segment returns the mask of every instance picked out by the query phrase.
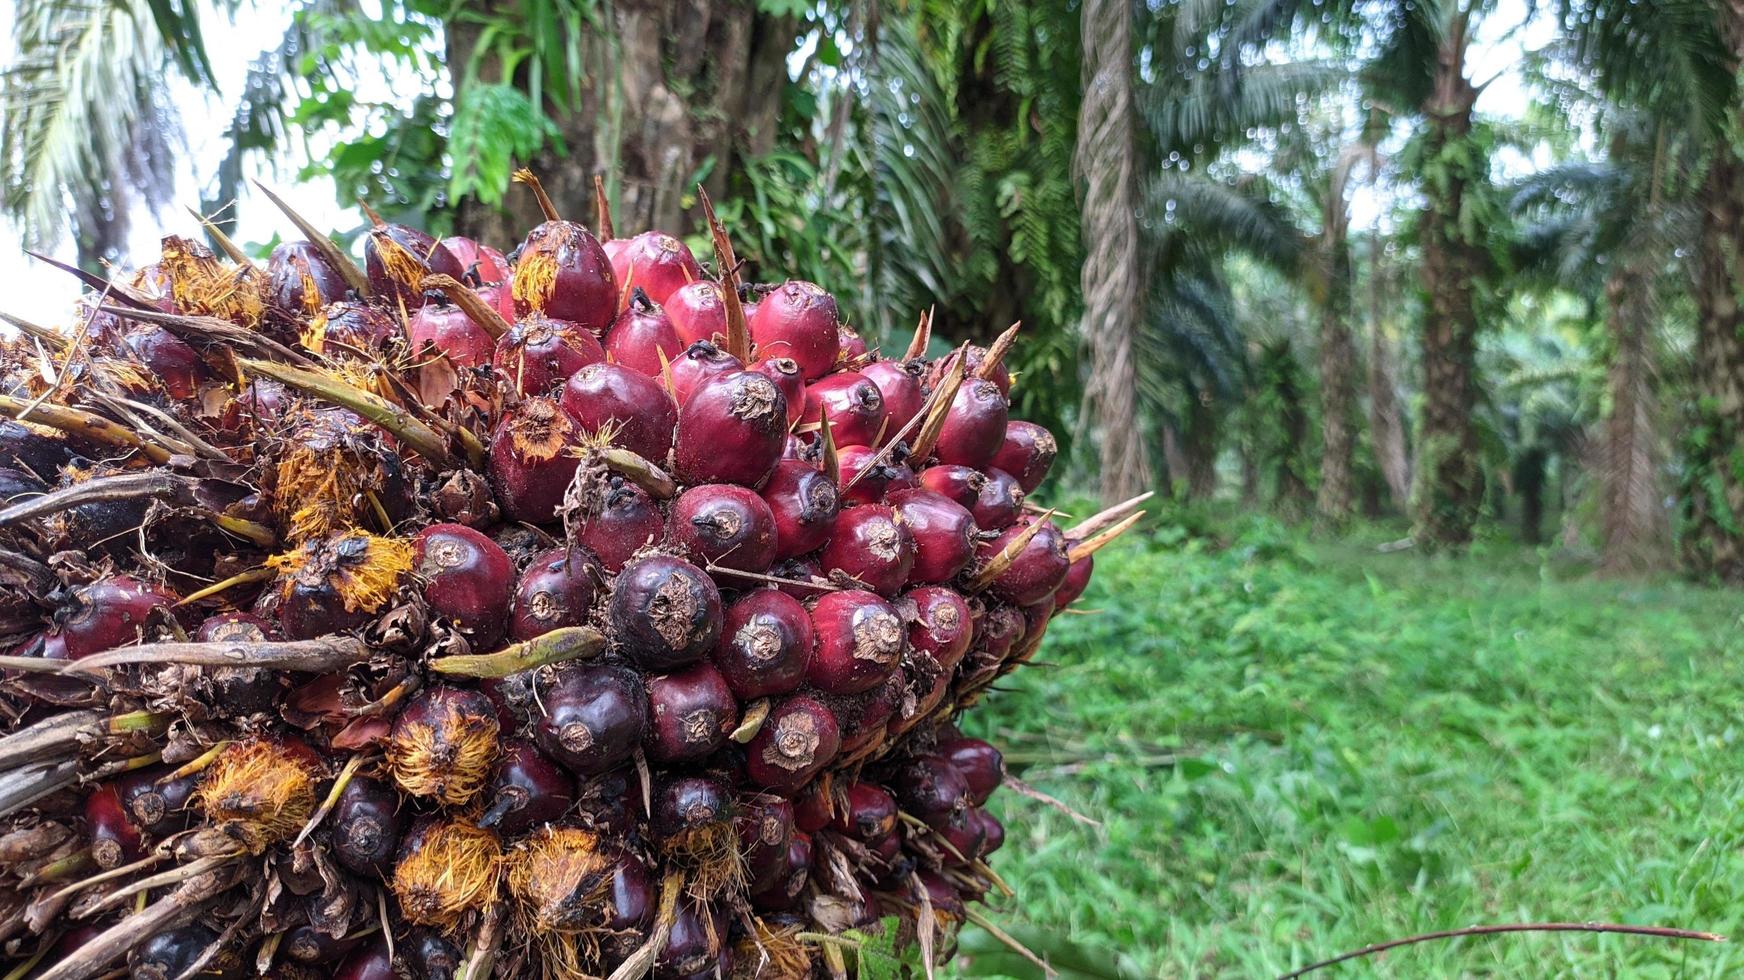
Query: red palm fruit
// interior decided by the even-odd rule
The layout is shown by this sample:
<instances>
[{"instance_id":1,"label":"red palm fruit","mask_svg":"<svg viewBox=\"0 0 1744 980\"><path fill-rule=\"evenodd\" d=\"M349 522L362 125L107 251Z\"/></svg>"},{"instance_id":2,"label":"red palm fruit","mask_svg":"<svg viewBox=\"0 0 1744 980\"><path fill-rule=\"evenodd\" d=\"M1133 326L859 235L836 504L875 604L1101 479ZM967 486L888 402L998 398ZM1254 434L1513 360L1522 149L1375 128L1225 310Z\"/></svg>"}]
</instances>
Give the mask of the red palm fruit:
<instances>
[{"instance_id":1,"label":"red palm fruit","mask_svg":"<svg viewBox=\"0 0 1744 980\"><path fill-rule=\"evenodd\" d=\"M341 866L357 874L373 879L385 876L391 867L399 845L401 833L400 794L390 786L374 778L354 776L341 793L333 812L331 827L334 857Z\"/></svg>"},{"instance_id":2,"label":"red palm fruit","mask_svg":"<svg viewBox=\"0 0 1744 980\"><path fill-rule=\"evenodd\" d=\"M1063 581L1054 596L1055 610L1064 609L1080 597L1089 584L1093 571L1093 556L1086 555L1071 564Z\"/></svg>"},{"instance_id":3,"label":"red palm fruit","mask_svg":"<svg viewBox=\"0 0 1744 980\"><path fill-rule=\"evenodd\" d=\"M728 921L723 909L687 899L680 902L666 944L656 960L652 974L653 980L710 980L731 975L731 950L728 941Z\"/></svg>"},{"instance_id":4,"label":"red palm fruit","mask_svg":"<svg viewBox=\"0 0 1744 980\"><path fill-rule=\"evenodd\" d=\"M938 875L928 871L919 871L918 876L922 887L926 889L929 902L932 906L936 915L940 915L959 922L966 914L966 906L961 893L957 887Z\"/></svg>"},{"instance_id":5,"label":"red palm fruit","mask_svg":"<svg viewBox=\"0 0 1744 980\"><path fill-rule=\"evenodd\" d=\"M497 753L500 728L494 704L478 690L435 685L413 696L395 719L386 748L386 765L398 786L411 795L428 798L442 805L465 805L486 785Z\"/></svg>"},{"instance_id":6,"label":"red palm fruit","mask_svg":"<svg viewBox=\"0 0 1744 980\"><path fill-rule=\"evenodd\" d=\"M577 425L553 398L531 397L508 411L492 434L487 463L488 483L508 519L533 524L552 524L581 460L568 452L577 440Z\"/></svg>"},{"instance_id":7,"label":"red palm fruit","mask_svg":"<svg viewBox=\"0 0 1744 980\"><path fill-rule=\"evenodd\" d=\"M988 742L979 739L960 737L939 742L935 752L950 761L963 776L969 790L969 799L974 806L981 807L1004 780L1003 757L999 750Z\"/></svg>"},{"instance_id":8,"label":"red palm fruit","mask_svg":"<svg viewBox=\"0 0 1744 980\"><path fill-rule=\"evenodd\" d=\"M400 335L400 323L383 310L357 301L341 300L328 306L310 322L300 338L301 345L316 353L367 352L381 349L393 338Z\"/></svg>"},{"instance_id":9,"label":"red palm fruit","mask_svg":"<svg viewBox=\"0 0 1744 980\"><path fill-rule=\"evenodd\" d=\"M476 293L507 322L514 322L516 315L511 281L505 279L504 281L474 286Z\"/></svg>"},{"instance_id":10,"label":"red palm fruit","mask_svg":"<svg viewBox=\"0 0 1744 980\"><path fill-rule=\"evenodd\" d=\"M647 671L671 671L701 659L714 647L721 631L722 615L719 593L713 581L694 565L676 557L652 555L631 560L620 572L614 584L607 611L608 630L619 650Z\"/></svg>"},{"instance_id":11,"label":"red palm fruit","mask_svg":"<svg viewBox=\"0 0 1744 980\"><path fill-rule=\"evenodd\" d=\"M887 499L912 535L915 543L915 558L909 577L910 584L934 584L946 582L956 577L974 559L977 530L971 512L938 492L922 489L910 489L889 494Z\"/></svg>"},{"instance_id":12,"label":"red palm fruit","mask_svg":"<svg viewBox=\"0 0 1744 980\"><path fill-rule=\"evenodd\" d=\"M826 784L819 784L808 788L800 794L795 803L795 826L797 830L809 834L814 834L826 828L834 817L834 800Z\"/></svg>"},{"instance_id":13,"label":"red palm fruit","mask_svg":"<svg viewBox=\"0 0 1744 980\"><path fill-rule=\"evenodd\" d=\"M477 824L507 838L516 836L539 825L555 821L564 816L575 803L575 782L572 776L539 751L532 742L522 739L509 739L503 743L502 750L484 797L487 807Z\"/></svg>"},{"instance_id":14,"label":"red palm fruit","mask_svg":"<svg viewBox=\"0 0 1744 980\"><path fill-rule=\"evenodd\" d=\"M309 241L290 241L276 246L269 257L267 265L267 304L271 308L294 317L315 314L328 304L344 298L349 290L346 280Z\"/></svg>"},{"instance_id":15,"label":"red palm fruit","mask_svg":"<svg viewBox=\"0 0 1744 980\"><path fill-rule=\"evenodd\" d=\"M762 911L780 911L793 907L804 890L808 880L812 862L812 842L809 834L797 831L792 836L783 860L776 870L774 883L751 896L752 905Z\"/></svg>"},{"instance_id":16,"label":"red palm fruit","mask_svg":"<svg viewBox=\"0 0 1744 980\"><path fill-rule=\"evenodd\" d=\"M1002 445L992 460L992 466L1012 475L1026 494L1034 492L1044 480L1057 454L1057 444L1052 434L1043 426L1024 420L1011 420L1007 424Z\"/></svg>"},{"instance_id":17,"label":"red palm fruit","mask_svg":"<svg viewBox=\"0 0 1744 980\"><path fill-rule=\"evenodd\" d=\"M821 566L814 554L778 562L771 570L772 576L781 580L777 588L784 593L805 602L837 587L823 576Z\"/></svg>"},{"instance_id":18,"label":"red palm fruit","mask_svg":"<svg viewBox=\"0 0 1744 980\"><path fill-rule=\"evenodd\" d=\"M413 539L416 569L424 584L424 596L433 611L453 622L481 647L490 647L502 640L513 601L516 577L515 565L503 549L483 533L457 524L437 524L424 529Z\"/></svg>"},{"instance_id":19,"label":"red palm fruit","mask_svg":"<svg viewBox=\"0 0 1744 980\"><path fill-rule=\"evenodd\" d=\"M67 658L77 659L138 642L154 610L172 610L178 598L163 588L128 576L112 574L73 591L70 604L57 617L57 632L64 643Z\"/></svg>"},{"instance_id":20,"label":"red palm fruit","mask_svg":"<svg viewBox=\"0 0 1744 980\"><path fill-rule=\"evenodd\" d=\"M788 357L797 362L804 378L809 381L820 378L829 373L836 361L840 348L838 307L834 298L818 286L809 282L790 280L760 298L754 317L746 318L751 337L761 357Z\"/></svg>"},{"instance_id":21,"label":"red palm fruit","mask_svg":"<svg viewBox=\"0 0 1744 980\"><path fill-rule=\"evenodd\" d=\"M972 345L967 348L966 373L972 377L979 373L989 351L984 347ZM929 383L935 384L949 373L958 356L954 353L931 363ZM1002 394L1009 394L1010 384L1010 373L1003 362L996 366L988 379L998 387Z\"/></svg>"},{"instance_id":22,"label":"red palm fruit","mask_svg":"<svg viewBox=\"0 0 1744 980\"><path fill-rule=\"evenodd\" d=\"M899 737L933 716L936 710L950 692L954 678L954 671L946 670L941 672L934 678L930 687L916 698L912 712L897 720L888 733L893 738Z\"/></svg>"},{"instance_id":23,"label":"red palm fruit","mask_svg":"<svg viewBox=\"0 0 1744 980\"><path fill-rule=\"evenodd\" d=\"M916 610L908 630L909 643L916 649L931 654L948 673L961 661L973 638L973 625L969 606L960 595L951 589L934 586L925 586L908 591L904 598Z\"/></svg>"},{"instance_id":24,"label":"red palm fruit","mask_svg":"<svg viewBox=\"0 0 1744 980\"><path fill-rule=\"evenodd\" d=\"M195 396L201 383L210 376L203 361L193 347L166 329L149 324L129 329L120 340L127 357L149 372L172 398L186 400Z\"/></svg>"},{"instance_id":25,"label":"red palm fruit","mask_svg":"<svg viewBox=\"0 0 1744 980\"><path fill-rule=\"evenodd\" d=\"M670 364L673 391L677 405L683 406L692 394L703 382L721 375L745 369L742 361L707 340L690 343Z\"/></svg>"},{"instance_id":26,"label":"red palm fruit","mask_svg":"<svg viewBox=\"0 0 1744 980\"><path fill-rule=\"evenodd\" d=\"M639 287L632 290L632 296L626 309L617 316L605 337L604 349L616 363L651 377L659 377L662 372L662 357L669 363L679 356L685 346L666 311L654 302Z\"/></svg>"},{"instance_id":27,"label":"red palm fruit","mask_svg":"<svg viewBox=\"0 0 1744 980\"><path fill-rule=\"evenodd\" d=\"M877 386L881 394L888 419L884 441L891 440L920 413L925 403L926 396L922 384L924 365L918 361L873 361L859 371Z\"/></svg>"},{"instance_id":28,"label":"red palm fruit","mask_svg":"<svg viewBox=\"0 0 1744 980\"><path fill-rule=\"evenodd\" d=\"M342 963L332 980L396 980L397 976L394 967L394 960L384 939L379 938L354 952Z\"/></svg>"},{"instance_id":29,"label":"red palm fruit","mask_svg":"<svg viewBox=\"0 0 1744 980\"><path fill-rule=\"evenodd\" d=\"M113 868L138 859L144 855L144 844L141 832L122 803L118 787L112 783L100 785L86 797L84 814L91 845L91 857L103 869Z\"/></svg>"},{"instance_id":30,"label":"red palm fruit","mask_svg":"<svg viewBox=\"0 0 1744 980\"><path fill-rule=\"evenodd\" d=\"M721 636L712 658L733 693L745 701L794 691L804 679L815 644L810 617L802 603L777 589L763 588L747 592L725 609Z\"/></svg>"},{"instance_id":31,"label":"red palm fruit","mask_svg":"<svg viewBox=\"0 0 1744 980\"><path fill-rule=\"evenodd\" d=\"M426 233L403 225L385 224L371 229L365 240L365 266L371 290L391 305L397 304L410 312L425 304L426 296L421 283L431 274L447 275L459 280L466 270L450 251Z\"/></svg>"},{"instance_id":32,"label":"red palm fruit","mask_svg":"<svg viewBox=\"0 0 1744 980\"><path fill-rule=\"evenodd\" d=\"M898 667L905 640L902 621L892 605L876 595L859 589L828 593L818 598L811 607L811 621L816 644L807 676L813 685L830 694L846 695L869 691L883 683Z\"/></svg>"},{"instance_id":33,"label":"red palm fruit","mask_svg":"<svg viewBox=\"0 0 1744 980\"><path fill-rule=\"evenodd\" d=\"M461 307L450 302L440 293L432 293L427 301L407 319L407 336L414 355L421 358L427 356L429 348L445 356L459 368L472 368L491 363L498 341L484 327L473 321Z\"/></svg>"},{"instance_id":34,"label":"red palm fruit","mask_svg":"<svg viewBox=\"0 0 1744 980\"><path fill-rule=\"evenodd\" d=\"M838 455L840 478L843 487L847 487L842 496L842 506L849 507L857 505L882 503L890 493L915 488L918 484L917 476L909 466L892 454L881 461L877 459L880 451L870 446L856 445L841 448Z\"/></svg>"},{"instance_id":35,"label":"red palm fruit","mask_svg":"<svg viewBox=\"0 0 1744 980\"><path fill-rule=\"evenodd\" d=\"M721 746L738 723L738 712L733 693L719 670L705 661L675 673L650 677L647 682L651 724L645 738L645 748L650 759L664 764L704 758Z\"/></svg>"},{"instance_id":36,"label":"red palm fruit","mask_svg":"<svg viewBox=\"0 0 1744 980\"><path fill-rule=\"evenodd\" d=\"M939 463L964 465L985 470L1003 445L1009 412L1009 403L997 385L990 381L970 380L963 384L946 413L934 454Z\"/></svg>"},{"instance_id":37,"label":"red palm fruit","mask_svg":"<svg viewBox=\"0 0 1744 980\"><path fill-rule=\"evenodd\" d=\"M907 681L902 670L891 671L882 683L868 692L851 697L839 710L839 721L845 733L841 750L844 756L852 756L869 746L886 740L887 726L907 697Z\"/></svg>"},{"instance_id":38,"label":"red palm fruit","mask_svg":"<svg viewBox=\"0 0 1744 980\"><path fill-rule=\"evenodd\" d=\"M864 375L856 372L840 372L810 383L807 387L804 422L817 423L827 417L837 446L876 446L888 423L882 395L878 387Z\"/></svg>"},{"instance_id":39,"label":"red palm fruit","mask_svg":"<svg viewBox=\"0 0 1744 980\"><path fill-rule=\"evenodd\" d=\"M980 485L980 490L970 509L978 527L984 531L1001 531L1015 523L1021 515L1025 494L1021 486L1014 477L1000 469L990 467L984 472L985 479Z\"/></svg>"},{"instance_id":40,"label":"red palm fruit","mask_svg":"<svg viewBox=\"0 0 1744 980\"><path fill-rule=\"evenodd\" d=\"M794 696L771 709L763 725L746 747L746 774L752 782L777 794L790 795L796 792L834 759L840 747L840 730L834 714L823 704L809 697Z\"/></svg>"},{"instance_id":41,"label":"red palm fruit","mask_svg":"<svg viewBox=\"0 0 1744 980\"><path fill-rule=\"evenodd\" d=\"M800 421L804 414L806 384L797 363L788 357L771 358L766 357L751 365L750 369L769 377L781 391L786 402L787 412L787 423L789 430Z\"/></svg>"},{"instance_id":42,"label":"red palm fruit","mask_svg":"<svg viewBox=\"0 0 1744 980\"><path fill-rule=\"evenodd\" d=\"M763 500L769 507L774 521L776 541L775 555L778 559L794 557L814 551L827 541L833 529L839 506L836 484L810 463L798 460L784 459L778 462L760 491Z\"/></svg>"},{"instance_id":43,"label":"red palm fruit","mask_svg":"<svg viewBox=\"0 0 1744 980\"><path fill-rule=\"evenodd\" d=\"M458 277L462 281L474 286L505 282L509 277L509 263L499 250L466 237L452 236L441 240L441 244L455 259L464 273Z\"/></svg>"},{"instance_id":44,"label":"red palm fruit","mask_svg":"<svg viewBox=\"0 0 1744 980\"><path fill-rule=\"evenodd\" d=\"M784 869L788 849L794 833L794 810L792 802L766 793L740 799L735 820L740 842L740 852L750 876L749 882L752 893L761 891L775 884Z\"/></svg>"},{"instance_id":45,"label":"red palm fruit","mask_svg":"<svg viewBox=\"0 0 1744 980\"><path fill-rule=\"evenodd\" d=\"M522 574L516 588L509 628L510 638L516 641L527 641L562 627L585 625L596 595L597 582L604 578L600 566L580 550L560 546L535 556Z\"/></svg>"},{"instance_id":46,"label":"red palm fruit","mask_svg":"<svg viewBox=\"0 0 1744 980\"><path fill-rule=\"evenodd\" d=\"M628 449L658 465L664 462L671 447L678 416L677 408L663 386L653 378L617 364L599 363L583 367L565 383L560 401L563 408L585 433L594 434L609 426L613 431L612 444Z\"/></svg>"},{"instance_id":47,"label":"red palm fruit","mask_svg":"<svg viewBox=\"0 0 1744 980\"><path fill-rule=\"evenodd\" d=\"M562 385L584 366L606 361L605 350L595 336L577 324L553 319L542 314L532 313L523 317L494 342L491 361L497 373L508 379L522 395L547 394Z\"/></svg>"},{"instance_id":48,"label":"red palm fruit","mask_svg":"<svg viewBox=\"0 0 1744 980\"><path fill-rule=\"evenodd\" d=\"M940 493L962 506L973 510L987 478L978 470L971 467L956 465L933 465L920 470L916 476L920 487Z\"/></svg>"},{"instance_id":49,"label":"red palm fruit","mask_svg":"<svg viewBox=\"0 0 1744 980\"><path fill-rule=\"evenodd\" d=\"M210 946L218 941L219 934L208 926L196 923L166 930L153 935L128 953L128 974L131 980L172 980L191 970Z\"/></svg>"},{"instance_id":50,"label":"red palm fruit","mask_svg":"<svg viewBox=\"0 0 1744 980\"><path fill-rule=\"evenodd\" d=\"M522 244L512 281L516 312L520 317L536 311L557 319L571 321L596 334L604 332L618 310L618 285L609 260L599 242L579 223L551 219L534 228Z\"/></svg>"},{"instance_id":51,"label":"red palm fruit","mask_svg":"<svg viewBox=\"0 0 1744 980\"><path fill-rule=\"evenodd\" d=\"M985 843L985 830L978 815L979 811L971 808L952 815L939 831L943 839L950 844L955 853L947 852L947 863L965 865L980 859L984 853Z\"/></svg>"},{"instance_id":52,"label":"red palm fruit","mask_svg":"<svg viewBox=\"0 0 1744 980\"><path fill-rule=\"evenodd\" d=\"M1020 606L1027 606L1049 598L1063 583L1070 565L1064 533L1051 521L1044 521L1041 530L1025 544L1007 569L993 580L987 590L994 596ZM983 542L979 549L981 558L985 561L1000 553L1006 546L1028 530L1032 522L1024 521L1009 528L991 541Z\"/></svg>"},{"instance_id":53,"label":"red palm fruit","mask_svg":"<svg viewBox=\"0 0 1744 980\"><path fill-rule=\"evenodd\" d=\"M628 760L640 744L647 726L647 700L639 674L622 666L588 665L546 674L543 670L536 681L539 702L544 708L535 725L534 736L540 748L572 772L586 777L601 774Z\"/></svg>"},{"instance_id":54,"label":"red palm fruit","mask_svg":"<svg viewBox=\"0 0 1744 980\"><path fill-rule=\"evenodd\" d=\"M1002 605L987 610L975 625L973 645L978 657L996 662L1003 661L1023 638L1026 628L1025 620L1020 610Z\"/></svg>"},{"instance_id":55,"label":"red palm fruit","mask_svg":"<svg viewBox=\"0 0 1744 980\"><path fill-rule=\"evenodd\" d=\"M899 768L893 779L892 786L905 811L917 816L936 830L947 826L954 817L968 809L970 792L964 777L949 760L937 755L928 755L911 760Z\"/></svg>"},{"instance_id":56,"label":"red palm fruit","mask_svg":"<svg viewBox=\"0 0 1744 980\"><path fill-rule=\"evenodd\" d=\"M718 285L711 281L699 279L674 291L662 303L682 343L689 344L701 341L712 341L716 336L724 337L728 331L724 297Z\"/></svg>"},{"instance_id":57,"label":"red palm fruit","mask_svg":"<svg viewBox=\"0 0 1744 980\"><path fill-rule=\"evenodd\" d=\"M817 469L817 464L813 458L816 454L813 450L815 442L800 434L790 432L784 445L782 460L797 460L806 461Z\"/></svg>"},{"instance_id":58,"label":"red palm fruit","mask_svg":"<svg viewBox=\"0 0 1744 980\"><path fill-rule=\"evenodd\" d=\"M674 468L680 480L687 483L731 483L754 488L762 485L779 460L786 440L786 403L779 389L765 376L749 371L736 371L710 378L696 387L679 412L673 456Z\"/></svg>"},{"instance_id":59,"label":"red palm fruit","mask_svg":"<svg viewBox=\"0 0 1744 980\"><path fill-rule=\"evenodd\" d=\"M839 348L838 363L846 363L865 358L869 350L867 342L860 334L850 328L843 326L838 329L838 344Z\"/></svg>"},{"instance_id":60,"label":"red palm fruit","mask_svg":"<svg viewBox=\"0 0 1744 980\"><path fill-rule=\"evenodd\" d=\"M884 788L872 783L855 782L841 790L841 804L831 823L832 829L862 842L870 842L895 831L897 822L897 804L894 796Z\"/></svg>"},{"instance_id":61,"label":"red palm fruit","mask_svg":"<svg viewBox=\"0 0 1744 980\"><path fill-rule=\"evenodd\" d=\"M671 294L682 287L701 278L701 269L688 247L675 237L656 231L648 231L626 240L615 240L610 261L620 290L641 289L656 303L664 303Z\"/></svg>"},{"instance_id":62,"label":"red palm fruit","mask_svg":"<svg viewBox=\"0 0 1744 980\"><path fill-rule=\"evenodd\" d=\"M883 505L865 505L844 510L837 518L829 540L820 553L820 561L826 575L832 578L844 577L880 595L894 596L907 582L915 560L915 542L912 534L893 508Z\"/></svg>"},{"instance_id":63,"label":"red palm fruit","mask_svg":"<svg viewBox=\"0 0 1744 980\"><path fill-rule=\"evenodd\" d=\"M670 539L698 566L716 565L742 571L761 573L768 569L776 557L776 523L771 508L756 492L743 487L724 484L703 484L684 491L672 504L669 516ZM730 587L744 583L743 579L726 574L720 579Z\"/></svg>"},{"instance_id":64,"label":"red palm fruit","mask_svg":"<svg viewBox=\"0 0 1744 980\"><path fill-rule=\"evenodd\" d=\"M654 500L639 487L618 477L612 477L598 512L585 515L574 532L574 542L597 556L604 570L613 573L619 572L637 551L661 540L665 527L665 520Z\"/></svg>"}]
</instances>

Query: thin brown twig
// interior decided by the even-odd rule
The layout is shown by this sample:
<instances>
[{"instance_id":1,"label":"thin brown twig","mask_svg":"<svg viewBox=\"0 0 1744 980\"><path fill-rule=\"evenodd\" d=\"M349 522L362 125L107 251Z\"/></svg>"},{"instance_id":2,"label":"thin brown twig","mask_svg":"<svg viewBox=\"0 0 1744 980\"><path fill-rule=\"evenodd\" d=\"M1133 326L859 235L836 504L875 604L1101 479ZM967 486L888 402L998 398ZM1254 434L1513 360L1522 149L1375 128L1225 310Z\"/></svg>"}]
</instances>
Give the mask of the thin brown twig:
<instances>
[{"instance_id":1,"label":"thin brown twig","mask_svg":"<svg viewBox=\"0 0 1744 980\"><path fill-rule=\"evenodd\" d=\"M1593 922L1549 922L1482 925L1425 933L1374 944L1317 962L1280 976L1277 980L1291 980L1340 963L1412 944L1470 936L1528 932L1573 932L1629 934L1669 939L1726 942L1726 937L1717 934L1676 928Z\"/></svg>"}]
</instances>

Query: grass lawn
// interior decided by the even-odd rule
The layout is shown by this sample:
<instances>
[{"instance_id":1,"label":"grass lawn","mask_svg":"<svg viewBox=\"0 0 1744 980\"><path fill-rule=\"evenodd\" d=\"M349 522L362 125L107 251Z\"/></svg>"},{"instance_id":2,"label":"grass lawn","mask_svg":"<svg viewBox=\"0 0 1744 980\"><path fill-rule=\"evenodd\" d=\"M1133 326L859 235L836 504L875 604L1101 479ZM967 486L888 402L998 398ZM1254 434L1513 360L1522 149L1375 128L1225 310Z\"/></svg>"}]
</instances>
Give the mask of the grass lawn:
<instances>
[{"instance_id":1,"label":"grass lawn","mask_svg":"<svg viewBox=\"0 0 1744 980\"><path fill-rule=\"evenodd\" d=\"M1056 622L1039 666L1008 678L1007 689L967 716L967 729L1001 743L1014 773L1105 824L1095 829L1007 790L994 798L1010 839L992 863L1021 897L996 903L993 917L1036 947L1085 964L1079 976L1264 977L1382 939L1485 922L1595 920L1682 926L1739 936L1727 945L1583 934L1498 936L1416 946L1327 971L1325 977L1585 976L1706 977L1744 976L1744 594L1663 582L1606 581L1542 567L1536 552L1494 545L1461 560L1374 552L1374 539L1314 546L1266 524L1253 524L1227 548L1165 535L1104 551L1081 614ZM967 935L965 975L1029 977L983 935Z\"/></svg>"}]
</instances>

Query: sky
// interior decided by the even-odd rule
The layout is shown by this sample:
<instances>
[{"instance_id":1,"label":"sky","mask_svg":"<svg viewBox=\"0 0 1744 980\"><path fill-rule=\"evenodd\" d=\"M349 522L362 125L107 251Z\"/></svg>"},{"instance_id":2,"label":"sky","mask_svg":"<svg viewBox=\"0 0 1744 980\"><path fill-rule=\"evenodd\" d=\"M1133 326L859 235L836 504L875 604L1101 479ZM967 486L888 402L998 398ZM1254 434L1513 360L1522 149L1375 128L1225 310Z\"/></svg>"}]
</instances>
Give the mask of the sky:
<instances>
[{"instance_id":1,"label":"sky","mask_svg":"<svg viewBox=\"0 0 1744 980\"><path fill-rule=\"evenodd\" d=\"M201 190L224 151L223 134L250 62L283 35L291 15L286 6L241 4L233 21L208 13L204 27L219 93L198 89L172 73L165 78L184 127L186 151L177 162L176 204L161 214L134 213L127 247L135 265L156 255L161 235L171 233L198 237L198 227L183 205L198 207ZM1530 94L1517 67L1523 53L1543 47L1555 35L1554 19L1522 0L1501 0L1483 21L1470 56L1471 77L1478 81L1494 78L1480 96L1478 111L1491 116L1516 117L1525 110ZM60 324L69 312L79 289L71 277L45 269L15 248L0 248L0 275L5 281L31 284L8 301L7 311L39 323ZM296 147L286 147L284 162L274 172L251 158L244 172L265 182L319 228L353 228L363 220L357 207L340 207L330 186L318 180L299 184L292 179L304 162ZM295 229L250 185L237 202L239 241L265 241L276 231L292 238ZM1354 227L1369 227L1393 205L1386 190L1359 184L1352 193L1351 216ZM1524 159L1509 149L1495 163L1503 175L1521 175L1550 161ZM14 5L0 2L0 38L13 38ZM22 242L21 233L0 216L0 241ZM392 88L393 78L362 79L362 86L385 92ZM74 258L72 243L64 241L50 253L66 262ZM9 61L12 53L9 41L0 56Z\"/></svg>"}]
</instances>

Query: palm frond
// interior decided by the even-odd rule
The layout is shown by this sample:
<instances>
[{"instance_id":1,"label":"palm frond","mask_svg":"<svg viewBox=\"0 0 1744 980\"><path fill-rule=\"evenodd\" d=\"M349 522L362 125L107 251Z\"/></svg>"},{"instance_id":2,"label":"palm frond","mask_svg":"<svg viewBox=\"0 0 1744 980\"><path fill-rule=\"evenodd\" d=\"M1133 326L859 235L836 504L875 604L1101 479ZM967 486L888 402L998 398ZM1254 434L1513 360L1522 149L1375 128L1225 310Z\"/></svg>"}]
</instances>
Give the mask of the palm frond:
<instances>
[{"instance_id":1,"label":"palm frond","mask_svg":"<svg viewBox=\"0 0 1744 980\"><path fill-rule=\"evenodd\" d=\"M1642 106L1662 116L1679 119L1692 131L1716 135L1724 123L1731 106L1735 83L1725 41L1720 32L1720 15L1712 0L1660 0L1646 5L1626 0L1560 0L1561 21L1572 42L1574 62L1594 74L1602 90L1621 103Z\"/></svg>"},{"instance_id":2,"label":"palm frond","mask_svg":"<svg viewBox=\"0 0 1744 980\"><path fill-rule=\"evenodd\" d=\"M1287 213L1267 199L1264 181L1252 178L1243 186L1203 176L1167 172L1151 180L1144 197L1147 207L1197 241L1240 250L1281 269L1294 269L1301 259L1305 244L1304 233L1291 221Z\"/></svg>"}]
</instances>

